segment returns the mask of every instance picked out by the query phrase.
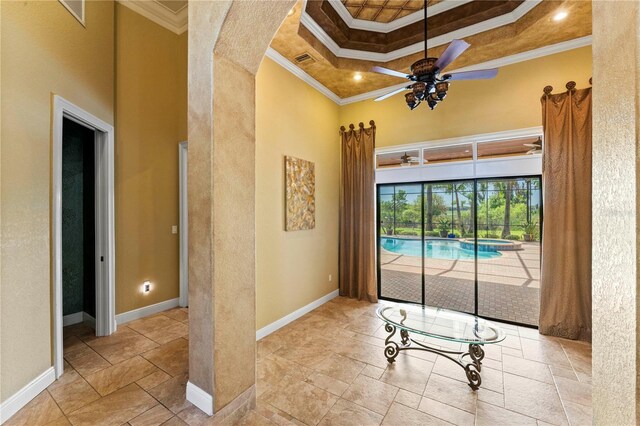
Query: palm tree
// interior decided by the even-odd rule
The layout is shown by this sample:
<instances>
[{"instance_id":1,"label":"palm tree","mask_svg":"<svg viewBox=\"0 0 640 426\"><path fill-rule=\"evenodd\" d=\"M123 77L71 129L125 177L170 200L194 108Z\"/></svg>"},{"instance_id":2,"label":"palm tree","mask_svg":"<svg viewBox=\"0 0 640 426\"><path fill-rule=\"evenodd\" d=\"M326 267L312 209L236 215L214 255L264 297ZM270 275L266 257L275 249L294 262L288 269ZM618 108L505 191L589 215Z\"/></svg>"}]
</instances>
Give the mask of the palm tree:
<instances>
[{"instance_id":1,"label":"palm tree","mask_svg":"<svg viewBox=\"0 0 640 426\"><path fill-rule=\"evenodd\" d=\"M506 181L504 196L505 196L505 204L504 219L502 233L501 237L504 238L511 234L510 229L511 200L512 194L512 188L513 182L509 180L510 181Z\"/></svg>"}]
</instances>

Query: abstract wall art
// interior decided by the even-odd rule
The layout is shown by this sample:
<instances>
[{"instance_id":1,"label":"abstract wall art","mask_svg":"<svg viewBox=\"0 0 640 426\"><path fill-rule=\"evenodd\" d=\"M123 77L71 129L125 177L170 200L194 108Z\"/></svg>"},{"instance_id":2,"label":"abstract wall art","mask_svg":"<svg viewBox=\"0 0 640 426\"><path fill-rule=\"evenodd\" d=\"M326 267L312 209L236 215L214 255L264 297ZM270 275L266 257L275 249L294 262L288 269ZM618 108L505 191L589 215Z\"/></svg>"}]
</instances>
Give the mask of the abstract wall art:
<instances>
[{"instance_id":1,"label":"abstract wall art","mask_svg":"<svg viewBox=\"0 0 640 426\"><path fill-rule=\"evenodd\" d=\"M285 231L309 230L315 228L315 164L312 162L289 156L285 156Z\"/></svg>"}]
</instances>

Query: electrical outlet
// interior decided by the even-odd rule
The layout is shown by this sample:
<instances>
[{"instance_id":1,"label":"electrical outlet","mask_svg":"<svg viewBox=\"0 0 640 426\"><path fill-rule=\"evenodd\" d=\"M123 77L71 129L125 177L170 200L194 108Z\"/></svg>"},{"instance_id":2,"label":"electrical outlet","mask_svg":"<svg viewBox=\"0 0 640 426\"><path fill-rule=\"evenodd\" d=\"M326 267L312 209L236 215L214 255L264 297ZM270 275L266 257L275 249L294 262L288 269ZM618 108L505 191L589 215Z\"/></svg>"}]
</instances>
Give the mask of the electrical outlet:
<instances>
[{"instance_id":1,"label":"electrical outlet","mask_svg":"<svg viewBox=\"0 0 640 426\"><path fill-rule=\"evenodd\" d=\"M171 228L172 234L177 234L178 232L178 227L177 225L173 225Z\"/></svg>"},{"instance_id":2,"label":"electrical outlet","mask_svg":"<svg viewBox=\"0 0 640 426\"><path fill-rule=\"evenodd\" d=\"M328 277L330 283L331 281L332 283L332 274L329 274L329 279Z\"/></svg>"},{"instance_id":3,"label":"electrical outlet","mask_svg":"<svg viewBox=\"0 0 640 426\"><path fill-rule=\"evenodd\" d=\"M147 293L150 292L150 284L152 284L148 281L145 281L143 284L143 293Z\"/></svg>"}]
</instances>

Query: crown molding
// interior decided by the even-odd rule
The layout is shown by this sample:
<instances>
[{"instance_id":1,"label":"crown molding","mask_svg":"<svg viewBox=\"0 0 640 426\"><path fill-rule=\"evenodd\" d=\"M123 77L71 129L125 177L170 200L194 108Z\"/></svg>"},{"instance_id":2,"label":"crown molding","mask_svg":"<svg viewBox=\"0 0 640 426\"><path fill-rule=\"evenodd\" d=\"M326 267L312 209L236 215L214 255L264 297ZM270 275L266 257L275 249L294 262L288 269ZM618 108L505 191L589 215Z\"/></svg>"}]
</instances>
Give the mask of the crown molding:
<instances>
[{"instance_id":1,"label":"crown molding","mask_svg":"<svg viewBox=\"0 0 640 426\"><path fill-rule=\"evenodd\" d=\"M397 50L385 53L373 52L343 48L338 45L311 16L306 13L306 1L301 14L300 23L304 26L337 57L377 62L383 63L402 58L412 54L418 53L424 50L423 42L416 43ZM539 4L543 0L527 0L512 12L476 24L429 39L429 47L435 47L449 43L455 39L460 39L514 23Z\"/></svg>"},{"instance_id":2,"label":"crown molding","mask_svg":"<svg viewBox=\"0 0 640 426\"><path fill-rule=\"evenodd\" d=\"M168 8L155 1L131 0L116 0L121 4L139 14L161 26L179 35L188 30L188 7L186 6L175 13Z\"/></svg>"},{"instance_id":3,"label":"crown molding","mask_svg":"<svg viewBox=\"0 0 640 426\"><path fill-rule=\"evenodd\" d=\"M326 0L334 9L349 28L354 29L384 33L388 33L399 29L419 21L423 20L423 10L417 11L411 14L387 23L376 22L354 18L349 12L340 0ZM473 0L450 0L441 2L427 8L427 16L430 17L468 3Z\"/></svg>"},{"instance_id":4,"label":"crown molding","mask_svg":"<svg viewBox=\"0 0 640 426\"><path fill-rule=\"evenodd\" d=\"M380 33L389 33L417 22L421 21L424 17L424 12L420 10L390 22L379 22L369 21L362 19L354 18L344 5L340 0L327 0L329 3L348 27L354 30L374 31ZM440 13L445 12L472 1L473 0L451 0L449 1L443 1L427 8L427 17L435 16Z\"/></svg>"},{"instance_id":5,"label":"crown molding","mask_svg":"<svg viewBox=\"0 0 640 426\"><path fill-rule=\"evenodd\" d=\"M266 56L273 60L287 70L317 90L340 106L375 98L402 87L406 86L407 82L345 98L340 98L323 85L272 48L270 46L266 52ZM458 72L489 68L501 67L567 51L591 45L592 41L592 35L587 36L562 42L521 53L508 56L462 68L449 71L447 72Z\"/></svg>"},{"instance_id":6,"label":"crown molding","mask_svg":"<svg viewBox=\"0 0 640 426\"><path fill-rule=\"evenodd\" d=\"M266 51L265 55L293 74L317 90L332 101L339 105L341 104L341 99L334 93L296 65L295 65L277 51L270 47Z\"/></svg>"}]
</instances>

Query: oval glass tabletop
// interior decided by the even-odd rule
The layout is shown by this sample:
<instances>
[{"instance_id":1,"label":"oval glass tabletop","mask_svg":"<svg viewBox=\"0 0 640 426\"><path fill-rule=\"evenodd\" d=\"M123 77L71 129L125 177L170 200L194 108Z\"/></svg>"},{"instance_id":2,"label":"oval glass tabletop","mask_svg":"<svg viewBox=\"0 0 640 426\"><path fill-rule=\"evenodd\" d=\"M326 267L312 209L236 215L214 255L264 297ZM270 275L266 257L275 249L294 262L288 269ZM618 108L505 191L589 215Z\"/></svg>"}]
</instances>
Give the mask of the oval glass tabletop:
<instances>
[{"instance_id":1,"label":"oval glass tabletop","mask_svg":"<svg viewBox=\"0 0 640 426\"><path fill-rule=\"evenodd\" d=\"M430 337L468 344L491 344L503 341L506 335L498 326L488 321L473 315L445 309L427 306L404 304L406 305L393 305L381 306L377 311L377 316L384 321L398 328L422 335Z\"/></svg>"}]
</instances>

